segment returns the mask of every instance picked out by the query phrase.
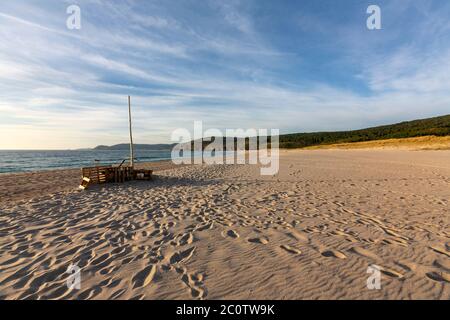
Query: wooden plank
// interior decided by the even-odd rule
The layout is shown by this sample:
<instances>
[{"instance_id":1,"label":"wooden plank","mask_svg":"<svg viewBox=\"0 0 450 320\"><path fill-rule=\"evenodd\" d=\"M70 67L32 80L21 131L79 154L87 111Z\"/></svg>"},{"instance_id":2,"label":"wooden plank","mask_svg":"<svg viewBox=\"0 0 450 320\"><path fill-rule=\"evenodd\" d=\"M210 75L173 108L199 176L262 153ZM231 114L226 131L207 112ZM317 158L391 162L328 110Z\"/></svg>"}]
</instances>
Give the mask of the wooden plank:
<instances>
[{"instance_id":1,"label":"wooden plank","mask_svg":"<svg viewBox=\"0 0 450 320\"><path fill-rule=\"evenodd\" d=\"M128 165L126 166L121 166L117 167L113 166L107 166L87 167L81 169L82 174L82 178L84 177L88 178L90 184L100 184L113 182L116 183L122 183L136 179L141 180L147 180L151 179L152 170L134 170L134 168Z\"/></svg>"},{"instance_id":2,"label":"wooden plank","mask_svg":"<svg viewBox=\"0 0 450 320\"><path fill-rule=\"evenodd\" d=\"M79 188L83 190L87 189L90 183L90 179L86 177L83 177L83 179L79 187Z\"/></svg>"}]
</instances>

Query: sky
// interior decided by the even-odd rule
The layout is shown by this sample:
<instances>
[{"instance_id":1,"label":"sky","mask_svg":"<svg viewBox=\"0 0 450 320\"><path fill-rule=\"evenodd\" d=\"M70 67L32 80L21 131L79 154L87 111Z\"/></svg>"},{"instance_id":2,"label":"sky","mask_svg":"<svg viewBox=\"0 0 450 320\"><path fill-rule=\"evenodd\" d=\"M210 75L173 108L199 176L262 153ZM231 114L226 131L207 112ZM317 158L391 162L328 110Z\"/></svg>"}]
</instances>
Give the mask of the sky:
<instances>
[{"instance_id":1,"label":"sky","mask_svg":"<svg viewBox=\"0 0 450 320\"><path fill-rule=\"evenodd\" d=\"M354 129L446 114L450 113L450 1L433 0L348 0L344 1L324 0L230 0L122 1L100 0L71 1L52 0L0 1L0 149L63 149L93 147L100 144L109 145L128 141L127 95L132 95L134 143L170 143L171 132L179 127L193 130L193 121L203 121L203 127L220 129L255 128L280 129L280 133L345 130ZM366 25L368 5L378 5L381 10L381 30L369 30ZM80 6L81 29L68 29L66 23L70 15L66 11L70 5Z\"/></svg>"}]
</instances>

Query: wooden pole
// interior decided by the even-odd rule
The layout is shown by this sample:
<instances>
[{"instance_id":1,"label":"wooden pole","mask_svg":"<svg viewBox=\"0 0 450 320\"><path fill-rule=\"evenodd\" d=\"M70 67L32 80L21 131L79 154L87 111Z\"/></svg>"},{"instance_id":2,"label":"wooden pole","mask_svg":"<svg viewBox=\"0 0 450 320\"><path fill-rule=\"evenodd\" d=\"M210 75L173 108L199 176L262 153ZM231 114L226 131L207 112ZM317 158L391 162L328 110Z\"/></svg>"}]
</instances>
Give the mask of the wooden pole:
<instances>
[{"instance_id":1,"label":"wooden pole","mask_svg":"<svg viewBox=\"0 0 450 320\"><path fill-rule=\"evenodd\" d=\"M132 127L131 108L131 99L129 95L128 97L128 102L129 120L129 124L130 142L130 165L133 169L134 165L134 150L132 134Z\"/></svg>"}]
</instances>

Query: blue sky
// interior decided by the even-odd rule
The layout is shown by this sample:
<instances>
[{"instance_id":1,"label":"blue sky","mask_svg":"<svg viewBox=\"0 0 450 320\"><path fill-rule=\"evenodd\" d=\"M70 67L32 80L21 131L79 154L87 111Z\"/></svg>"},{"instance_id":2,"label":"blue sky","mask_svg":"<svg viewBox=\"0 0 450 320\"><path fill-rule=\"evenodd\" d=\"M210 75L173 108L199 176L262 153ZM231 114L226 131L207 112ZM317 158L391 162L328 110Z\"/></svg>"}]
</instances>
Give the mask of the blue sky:
<instances>
[{"instance_id":1,"label":"blue sky","mask_svg":"<svg viewBox=\"0 0 450 320\"><path fill-rule=\"evenodd\" d=\"M171 132L178 127L192 129L194 120L203 120L205 128L279 128L281 133L330 130L344 130L450 113L450 2L437 0L344 1L318 0L290 1L278 0L126 1L89 0L83 1L31 1L18 0L0 2L0 149L52 149L90 147L100 144L127 142L127 95L131 94L135 121L134 135L136 143L154 143L169 142ZM368 30L366 26L367 8L371 3L381 7L382 30ZM81 30L66 29L66 7L76 3L81 9Z\"/></svg>"}]
</instances>

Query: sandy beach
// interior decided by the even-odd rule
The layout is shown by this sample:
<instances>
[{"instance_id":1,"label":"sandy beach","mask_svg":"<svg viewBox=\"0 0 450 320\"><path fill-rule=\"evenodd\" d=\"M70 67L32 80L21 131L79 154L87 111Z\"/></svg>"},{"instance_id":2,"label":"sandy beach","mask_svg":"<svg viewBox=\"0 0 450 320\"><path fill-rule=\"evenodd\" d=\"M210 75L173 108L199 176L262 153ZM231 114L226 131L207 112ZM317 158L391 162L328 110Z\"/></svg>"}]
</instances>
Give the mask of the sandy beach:
<instances>
[{"instance_id":1,"label":"sandy beach","mask_svg":"<svg viewBox=\"0 0 450 320\"><path fill-rule=\"evenodd\" d=\"M0 175L0 299L443 299L450 300L450 151L360 150L330 150L300 151L281 151L280 172L274 177L261 177L258 165L202 165L178 167L166 162L149 166L156 170L154 181L107 185L83 191L78 190L79 170ZM67 269L71 263L81 267L81 288L70 290L66 287ZM370 265L379 266L381 273L381 289L369 290L366 285Z\"/></svg>"}]
</instances>

